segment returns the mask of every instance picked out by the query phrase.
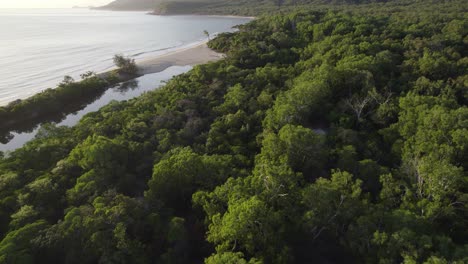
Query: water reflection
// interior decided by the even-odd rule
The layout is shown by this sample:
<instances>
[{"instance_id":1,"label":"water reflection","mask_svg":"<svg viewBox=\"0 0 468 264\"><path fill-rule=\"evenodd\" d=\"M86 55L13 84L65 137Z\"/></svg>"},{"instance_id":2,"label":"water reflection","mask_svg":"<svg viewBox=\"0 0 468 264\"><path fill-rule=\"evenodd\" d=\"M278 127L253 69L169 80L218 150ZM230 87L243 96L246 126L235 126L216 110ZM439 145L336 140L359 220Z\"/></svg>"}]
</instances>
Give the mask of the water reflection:
<instances>
[{"instance_id":1,"label":"water reflection","mask_svg":"<svg viewBox=\"0 0 468 264\"><path fill-rule=\"evenodd\" d=\"M114 90L118 91L123 94L124 94L129 90L136 90L134 89L138 88L138 80L134 79L136 80L131 80L123 83L117 87L114 88Z\"/></svg>"},{"instance_id":2,"label":"water reflection","mask_svg":"<svg viewBox=\"0 0 468 264\"><path fill-rule=\"evenodd\" d=\"M0 131L0 151L12 151L22 146L27 142L35 137L41 124L48 123L54 123L60 126L74 126L85 114L96 111L107 104L112 101L118 101L127 100L138 96L147 91L150 91L161 86L166 81L176 75L189 71L193 67L189 66L173 66L161 72L145 75L134 80L123 83L108 90L85 101L75 103L69 106L61 113L55 113L33 123L21 124L8 131Z\"/></svg>"},{"instance_id":3,"label":"water reflection","mask_svg":"<svg viewBox=\"0 0 468 264\"><path fill-rule=\"evenodd\" d=\"M16 123L7 127L0 127L0 143L5 144L12 140L15 136L17 134L34 132L39 125L45 123L59 123L66 118L69 114L73 114L80 110L84 108L89 104L97 100L104 94L106 90L97 90L94 94L90 94L86 97L80 97L76 100L68 105L59 112L43 115L39 118L30 119L26 122ZM2 149L0 144L0 150Z\"/></svg>"}]
</instances>

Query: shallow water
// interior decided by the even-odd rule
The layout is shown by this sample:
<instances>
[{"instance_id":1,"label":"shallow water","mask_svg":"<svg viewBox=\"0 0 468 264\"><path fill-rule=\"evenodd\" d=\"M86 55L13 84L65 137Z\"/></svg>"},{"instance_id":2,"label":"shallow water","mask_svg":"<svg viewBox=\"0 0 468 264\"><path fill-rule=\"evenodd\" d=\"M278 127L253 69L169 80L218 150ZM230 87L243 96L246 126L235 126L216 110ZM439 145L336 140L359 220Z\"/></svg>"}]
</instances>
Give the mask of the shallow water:
<instances>
[{"instance_id":1,"label":"shallow water","mask_svg":"<svg viewBox=\"0 0 468 264\"><path fill-rule=\"evenodd\" d=\"M17 99L23 99L50 87L55 87L66 74L78 79L79 75L87 71L101 72L110 69L113 65L112 59L115 54L122 54L133 57L137 60L165 53L172 50L192 45L205 39L204 29L211 33L231 31L233 26L245 23L250 19L225 17L187 16L158 16L148 15L144 12L118 12L81 9L0 9L0 106Z\"/></svg>"},{"instance_id":2,"label":"shallow water","mask_svg":"<svg viewBox=\"0 0 468 264\"><path fill-rule=\"evenodd\" d=\"M62 119L53 122L60 126L72 126L78 123L78 122L85 114L96 111L110 102L114 100L117 101L127 100L138 96L145 92L153 90L159 87L174 76L187 72L193 67L190 66L172 66L161 72L145 75L129 82L121 84L109 89L93 102L89 104L83 109L68 115ZM27 142L33 139L39 129L39 126L35 126L27 129L29 131L23 132L12 132L10 136L12 138L8 143L4 144L0 143L0 151L6 152L14 150L22 146ZM43 120L47 122L51 120Z\"/></svg>"}]
</instances>

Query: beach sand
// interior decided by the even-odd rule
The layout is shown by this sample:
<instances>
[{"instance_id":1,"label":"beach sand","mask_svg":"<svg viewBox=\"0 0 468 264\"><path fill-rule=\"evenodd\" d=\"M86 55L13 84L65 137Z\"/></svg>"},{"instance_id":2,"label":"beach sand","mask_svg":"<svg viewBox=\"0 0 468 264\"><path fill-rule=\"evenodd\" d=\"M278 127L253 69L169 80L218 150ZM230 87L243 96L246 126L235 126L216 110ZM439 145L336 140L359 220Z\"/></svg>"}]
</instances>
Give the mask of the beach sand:
<instances>
[{"instance_id":1,"label":"beach sand","mask_svg":"<svg viewBox=\"0 0 468 264\"><path fill-rule=\"evenodd\" d=\"M136 62L139 69L139 74L143 75L153 73L160 72L171 66L183 66L190 65L192 66L222 59L225 56L212 50L207 46L207 42L203 42L195 46L189 47L184 49L180 49L172 52L151 58L146 58Z\"/></svg>"},{"instance_id":2,"label":"beach sand","mask_svg":"<svg viewBox=\"0 0 468 264\"><path fill-rule=\"evenodd\" d=\"M120 81L124 82L143 75L160 72L172 66L193 66L219 60L225 57L223 53L218 53L210 49L207 45L208 39L195 45L179 49L157 56L142 59L136 61L138 69L138 76L132 76L120 75L119 77ZM114 67L109 70L96 74L102 78L107 78L116 68ZM7 102L0 103L0 107L7 105Z\"/></svg>"},{"instance_id":3,"label":"beach sand","mask_svg":"<svg viewBox=\"0 0 468 264\"><path fill-rule=\"evenodd\" d=\"M121 83L135 78L139 76L160 72L172 66L193 66L219 60L225 57L225 54L215 52L206 45L208 41L204 41L195 45L175 50L161 55L157 55L153 57L145 58L136 61L138 72L137 76L119 75ZM107 71L96 74L102 78L106 78L118 68L114 67Z\"/></svg>"}]
</instances>

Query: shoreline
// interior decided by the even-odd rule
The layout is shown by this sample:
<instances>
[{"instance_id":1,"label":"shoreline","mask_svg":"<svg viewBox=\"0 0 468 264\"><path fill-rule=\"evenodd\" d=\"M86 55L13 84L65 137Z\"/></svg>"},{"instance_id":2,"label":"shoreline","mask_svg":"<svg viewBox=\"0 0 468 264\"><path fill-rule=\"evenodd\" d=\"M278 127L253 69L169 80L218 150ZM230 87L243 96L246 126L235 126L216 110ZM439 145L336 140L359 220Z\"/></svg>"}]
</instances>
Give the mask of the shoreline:
<instances>
[{"instance_id":1,"label":"shoreline","mask_svg":"<svg viewBox=\"0 0 468 264\"><path fill-rule=\"evenodd\" d=\"M193 66L223 59L225 55L211 50L207 45L209 40L206 39L201 41L197 41L174 49L162 54L148 55L150 56L135 60L138 68L138 74L133 78L121 78L121 81L126 81L140 77L144 75L161 72L172 66ZM115 66L104 71L95 73L101 78L105 78L117 69ZM7 107L12 103L27 100L40 93L37 93L23 99L19 99L0 104L0 108Z\"/></svg>"},{"instance_id":2,"label":"shoreline","mask_svg":"<svg viewBox=\"0 0 468 264\"><path fill-rule=\"evenodd\" d=\"M141 59L136 61L137 66L139 70L138 74L144 75L153 73L160 72L172 66L193 66L206 63L220 60L226 56L224 54L215 52L207 46L208 40L205 40L192 46L185 47L163 54Z\"/></svg>"},{"instance_id":3,"label":"shoreline","mask_svg":"<svg viewBox=\"0 0 468 264\"><path fill-rule=\"evenodd\" d=\"M138 50L139 54L132 54L132 52L125 52L125 54L135 58L137 65L141 69L139 73L144 75L161 71L171 66L195 65L218 60L223 56L210 50L204 45L208 40L200 35L192 39L188 39L183 42L177 42L172 44L157 46L151 51L151 46ZM26 100L48 89L55 89L65 75L69 75L77 81L80 80L80 74L84 74L88 71L92 71L101 76L105 76L115 69L111 57L120 52L118 50L94 63L100 67L94 67L92 60L82 62L90 64L85 67L79 67L80 63L76 65L67 61L64 65L72 70L72 72L68 71L58 63L56 67L60 69L60 74L54 75L54 73L42 76L37 74L32 71L24 73L26 77L19 76L15 79L11 78L7 80L14 84L11 92L2 90L2 98L0 98L0 107L6 107L11 104ZM228 32L236 31L229 24L237 25L247 23L252 19L237 17L239 21L235 20L236 16L210 15L185 15L190 16L195 20L199 17L232 17L232 22L222 22L229 25L229 28L214 28L210 33L210 38L215 38L217 33ZM23 90L18 88L21 85L20 78L24 78L28 86ZM27 75L39 76L41 82L36 85L34 80ZM141 16L145 14L145 11L140 11ZM195 50L190 53L191 48Z\"/></svg>"},{"instance_id":4,"label":"shoreline","mask_svg":"<svg viewBox=\"0 0 468 264\"><path fill-rule=\"evenodd\" d=\"M224 58L226 54L218 53L207 46L208 41L207 39L202 41L192 43L162 54L154 55L139 59L135 61L138 69L138 72L136 78L149 74L161 72L170 67L175 66L192 66L220 60ZM97 75L103 78L117 69L116 67L112 67L112 68L103 72L97 73Z\"/></svg>"},{"instance_id":5,"label":"shoreline","mask_svg":"<svg viewBox=\"0 0 468 264\"><path fill-rule=\"evenodd\" d=\"M38 99L37 94L25 99L11 102L5 106L0 106L0 110L3 108L4 112L0 111L0 118L4 121L0 126L0 130L3 140L13 131L19 131L21 124L33 124L35 126L44 122L44 117L64 114L68 115L72 112L81 110L83 104L90 105L93 101L115 85L107 83L112 79L119 83L133 80L147 75L160 73L173 66L194 66L224 59L225 55L214 51L207 46L208 40L195 42L166 53L145 57L137 61L138 73L135 75L114 75L116 67L100 73L97 72L95 81L106 84L105 86L99 86L90 90L85 86L79 86L86 81L77 82L78 88L83 89L82 94L87 94L80 98L68 96L72 90L66 87L61 87L45 92L55 96L53 100L57 100L65 104L50 109L41 107L47 105L52 105L44 95ZM9 140L5 143L0 141L0 146L8 144ZM66 107L71 107L71 111L64 111ZM180 74L178 73L167 79L169 80L174 76ZM35 102L32 98L37 97ZM11 110L13 106L13 102L15 109ZM22 106L19 108L15 107L18 105ZM57 99L58 95L62 99ZM76 86L73 90L77 90ZM159 86L155 84L155 87Z\"/></svg>"},{"instance_id":6,"label":"shoreline","mask_svg":"<svg viewBox=\"0 0 468 264\"><path fill-rule=\"evenodd\" d=\"M77 124L82 117L88 113L96 111L113 100L121 101L126 100L130 100L148 91L152 91L164 85L164 82L176 75L182 74L190 70L189 66L174 66L162 71L158 73L144 75L137 78L127 86L124 84L119 84L89 98L79 104L72 103L67 105L59 111L42 116L29 122L22 122L5 130L1 130L2 124L0 124L0 151L6 152L15 150L34 138L41 124L48 123L53 123L59 126L64 126L71 127Z\"/></svg>"}]
</instances>

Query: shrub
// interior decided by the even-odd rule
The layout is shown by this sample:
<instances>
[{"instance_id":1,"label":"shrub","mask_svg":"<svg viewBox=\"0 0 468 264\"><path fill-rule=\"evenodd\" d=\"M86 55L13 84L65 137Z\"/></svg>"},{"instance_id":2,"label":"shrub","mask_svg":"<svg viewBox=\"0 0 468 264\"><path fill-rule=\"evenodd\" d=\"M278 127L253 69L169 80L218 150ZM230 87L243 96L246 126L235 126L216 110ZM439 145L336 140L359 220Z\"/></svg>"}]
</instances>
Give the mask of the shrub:
<instances>
[{"instance_id":1,"label":"shrub","mask_svg":"<svg viewBox=\"0 0 468 264\"><path fill-rule=\"evenodd\" d=\"M134 59L128 58L123 56L123 55L118 54L116 55L115 55L113 60L115 65L118 67L118 72L121 74L126 74L135 75L138 71L138 69Z\"/></svg>"}]
</instances>

